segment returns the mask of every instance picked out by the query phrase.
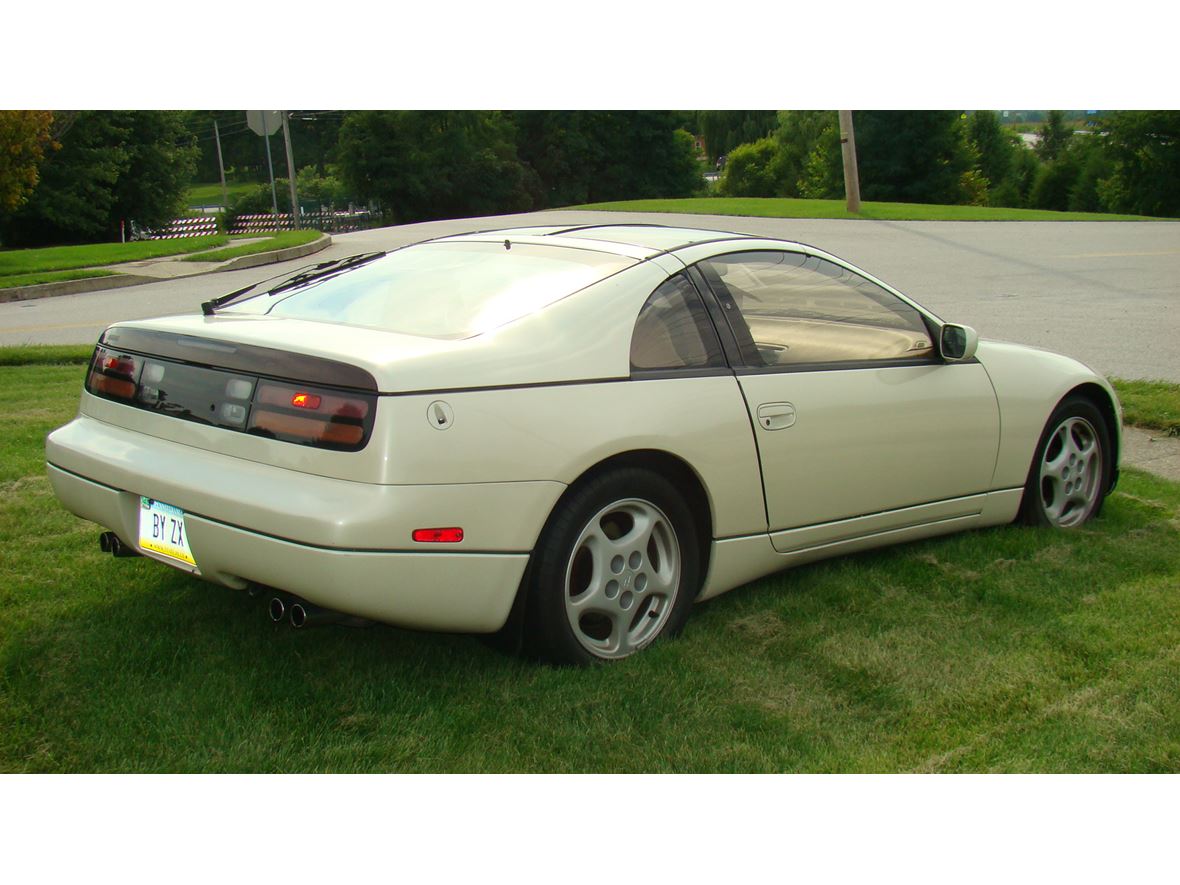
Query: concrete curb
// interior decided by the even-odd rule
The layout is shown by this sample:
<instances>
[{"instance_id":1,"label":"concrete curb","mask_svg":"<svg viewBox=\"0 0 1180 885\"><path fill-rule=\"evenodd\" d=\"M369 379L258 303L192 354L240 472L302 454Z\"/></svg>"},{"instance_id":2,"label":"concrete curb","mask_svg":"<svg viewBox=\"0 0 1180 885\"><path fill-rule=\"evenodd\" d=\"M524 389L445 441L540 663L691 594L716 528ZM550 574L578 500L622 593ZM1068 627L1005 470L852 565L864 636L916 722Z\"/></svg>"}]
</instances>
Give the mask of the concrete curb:
<instances>
[{"instance_id":1,"label":"concrete curb","mask_svg":"<svg viewBox=\"0 0 1180 885\"><path fill-rule=\"evenodd\" d=\"M215 272L238 270L291 260L321 251L331 245L332 239L329 235L323 234L320 238L309 243L284 249L244 256L230 261L221 267L217 268Z\"/></svg>"},{"instance_id":2,"label":"concrete curb","mask_svg":"<svg viewBox=\"0 0 1180 885\"><path fill-rule=\"evenodd\" d=\"M0 303L35 299L56 296L106 290L131 286L157 281L156 278L137 276L125 274L119 274L111 276L41 284L37 285L0 289Z\"/></svg>"},{"instance_id":3,"label":"concrete curb","mask_svg":"<svg viewBox=\"0 0 1180 885\"><path fill-rule=\"evenodd\" d=\"M277 250L239 257L214 268L196 270L192 273L174 277L156 277L118 273L109 276L0 289L0 303L19 301L73 294L87 293L207 274L244 269L292 260L321 251L331 245L333 239L325 233L320 238L309 243Z\"/></svg>"}]
</instances>

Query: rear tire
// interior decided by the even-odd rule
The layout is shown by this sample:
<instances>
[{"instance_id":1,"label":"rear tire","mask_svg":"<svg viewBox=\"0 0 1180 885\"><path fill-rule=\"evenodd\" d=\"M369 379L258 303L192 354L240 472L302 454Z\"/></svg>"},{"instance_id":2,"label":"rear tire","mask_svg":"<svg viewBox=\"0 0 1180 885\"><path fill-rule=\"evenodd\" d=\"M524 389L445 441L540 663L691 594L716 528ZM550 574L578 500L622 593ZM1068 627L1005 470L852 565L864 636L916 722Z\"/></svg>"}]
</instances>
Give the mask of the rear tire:
<instances>
[{"instance_id":1,"label":"rear tire","mask_svg":"<svg viewBox=\"0 0 1180 885\"><path fill-rule=\"evenodd\" d=\"M628 657L661 638L677 635L683 627L699 586L698 541L695 523L685 501L670 482L658 474L634 468L623 468L599 475L573 491L553 514L541 535L529 570L526 636L530 650L553 663L582 665Z\"/></svg>"},{"instance_id":2,"label":"rear tire","mask_svg":"<svg viewBox=\"0 0 1180 885\"><path fill-rule=\"evenodd\" d=\"M1082 525L1100 512L1107 489L1111 455L1110 433L1102 414L1088 399L1072 396L1062 401L1050 416L1036 449L1024 490L1020 518L1027 525L1070 528Z\"/></svg>"}]
</instances>

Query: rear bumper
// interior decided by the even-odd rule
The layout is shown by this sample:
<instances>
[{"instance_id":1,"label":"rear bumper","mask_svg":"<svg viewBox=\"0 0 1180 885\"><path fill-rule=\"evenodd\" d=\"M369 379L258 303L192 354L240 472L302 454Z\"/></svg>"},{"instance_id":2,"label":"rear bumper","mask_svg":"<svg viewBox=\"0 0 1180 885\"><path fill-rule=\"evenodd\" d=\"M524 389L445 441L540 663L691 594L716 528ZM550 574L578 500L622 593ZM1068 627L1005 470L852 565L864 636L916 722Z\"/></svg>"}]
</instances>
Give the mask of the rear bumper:
<instances>
[{"instance_id":1,"label":"rear bumper","mask_svg":"<svg viewBox=\"0 0 1180 885\"><path fill-rule=\"evenodd\" d=\"M459 632L492 632L503 625L511 608L533 545L564 484L553 482L464 484L437 486L382 486L343 481L264 465L132 432L83 416L50 435L46 443L49 479L58 498L68 510L115 532L128 545L138 550L139 497L150 496L185 510L185 527L200 576L235 588L253 582L284 590L327 608L408 627ZM454 545L417 544L410 539L414 527L463 526L465 541Z\"/></svg>"}]
</instances>

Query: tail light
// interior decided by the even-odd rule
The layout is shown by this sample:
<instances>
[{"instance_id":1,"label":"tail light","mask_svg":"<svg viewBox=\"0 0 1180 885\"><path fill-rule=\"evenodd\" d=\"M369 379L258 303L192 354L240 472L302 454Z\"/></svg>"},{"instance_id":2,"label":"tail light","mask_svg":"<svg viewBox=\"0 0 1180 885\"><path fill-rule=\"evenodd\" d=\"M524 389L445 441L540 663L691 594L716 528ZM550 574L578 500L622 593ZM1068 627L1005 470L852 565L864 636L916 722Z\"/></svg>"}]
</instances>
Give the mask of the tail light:
<instances>
[{"instance_id":1,"label":"tail light","mask_svg":"<svg viewBox=\"0 0 1180 885\"><path fill-rule=\"evenodd\" d=\"M94 352L85 388L92 393L124 400L134 400L138 391L138 382L143 360L137 356L113 352L99 345Z\"/></svg>"},{"instance_id":2,"label":"tail light","mask_svg":"<svg viewBox=\"0 0 1180 885\"><path fill-rule=\"evenodd\" d=\"M258 387L247 430L252 433L289 441L335 448L356 449L362 445L371 427L374 403L373 397L363 394L349 394L295 387L271 382L261 382Z\"/></svg>"}]
</instances>

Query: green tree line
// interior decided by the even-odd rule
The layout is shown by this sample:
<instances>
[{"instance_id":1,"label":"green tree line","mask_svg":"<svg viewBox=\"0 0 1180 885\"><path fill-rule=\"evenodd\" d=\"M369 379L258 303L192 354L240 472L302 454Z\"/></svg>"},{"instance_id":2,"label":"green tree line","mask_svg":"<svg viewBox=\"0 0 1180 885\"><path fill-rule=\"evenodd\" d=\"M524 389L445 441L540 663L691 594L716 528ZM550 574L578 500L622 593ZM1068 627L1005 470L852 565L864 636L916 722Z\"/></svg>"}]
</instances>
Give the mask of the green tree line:
<instances>
[{"instance_id":1,"label":"green tree line","mask_svg":"<svg viewBox=\"0 0 1180 885\"><path fill-rule=\"evenodd\" d=\"M841 198L844 186L835 111L299 111L290 120L302 203L337 207L350 202L375 205L387 223L516 212L612 200L690 196L706 192L702 172L724 156L723 195ZM1180 216L1180 114L1176 111L1105 112L1079 133L1056 111L1045 113L1036 150L1029 150L993 111L855 111L862 197L875 200L1109 211L1165 216ZM155 228L182 214L188 184L219 179L217 145L231 180L259 184L235 200L234 211L270 211L265 140L247 130L243 111L0 111L0 244L14 246L117 240L123 221ZM286 171L281 136L271 141L276 169ZM279 211L288 211L286 188L279 187ZM699 157L693 135L704 138L705 154Z\"/></svg>"},{"instance_id":2,"label":"green tree line","mask_svg":"<svg viewBox=\"0 0 1180 885\"><path fill-rule=\"evenodd\" d=\"M866 200L1126 213L1170 217L1180 216L1180 111L1113 111L1096 116L1080 131L1067 124L1061 111L1046 112L1035 149L1025 146L1016 133L1003 126L997 112L984 110L967 113L955 111L858 111L853 114L861 195ZM718 190L726 196L841 198L845 193L837 116L835 111L779 111L775 128L763 137L730 148Z\"/></svg>"},{"instance_id":3,"label":"green tree line","mask_svg":"<svg viewBox=\"0 0 1180 885\"><path fill-rule=\"evenodd\" d=\"M302 203L336 206L353 201L377 206L388 224L522 211L586 202L644 197L681 197L703 192L704 183L691 136L684 128L694 117L672 111L394 111L314 112L293 112L290 124ZM0 240L6 247L119 239L120 223L133 220L143 227L160 226L183 212L185 187L193 180L218 181L217 145L232 180L259 183L230 203L232 212L271 210L264 140L246 129L242 111L82 111L0 121L0 139L20 143L21 151L0 151ZM285 169L281 137L271 147L276 170ZM286 187L279 187L278 210L290 210ZM3 166L8 156L20 159L9 176Z\"/></svg>"}]
</instances>

